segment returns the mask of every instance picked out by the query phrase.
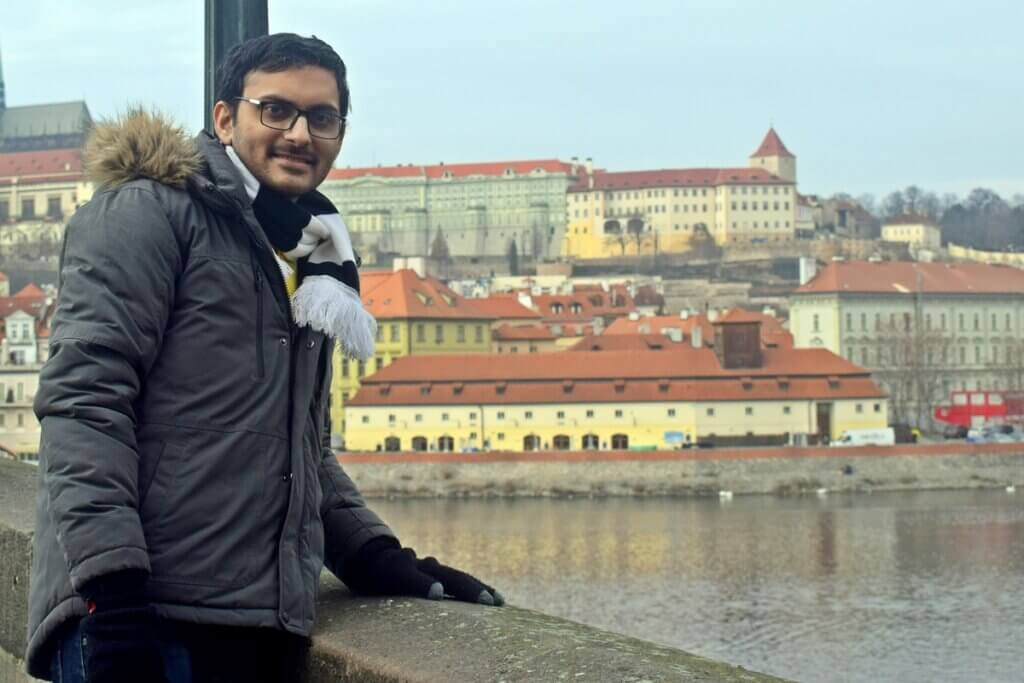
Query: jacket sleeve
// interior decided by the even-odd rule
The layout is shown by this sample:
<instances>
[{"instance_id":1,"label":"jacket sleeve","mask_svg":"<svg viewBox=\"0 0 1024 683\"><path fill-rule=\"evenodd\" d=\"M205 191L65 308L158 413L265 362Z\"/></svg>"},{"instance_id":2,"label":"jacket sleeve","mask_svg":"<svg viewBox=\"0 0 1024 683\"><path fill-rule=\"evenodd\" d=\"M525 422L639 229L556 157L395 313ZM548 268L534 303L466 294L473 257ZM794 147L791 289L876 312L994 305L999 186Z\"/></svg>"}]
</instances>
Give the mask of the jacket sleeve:
<instances>
[{"instance_id":1,"label":"jacket sleeve","mask_svg":"<svg viewBox=\"0 0 1024 683\"><path fill-rule=\"evenodd\" d=\"M142 382L158 353L175 294L175 283L184 259L164 209L150 189L136 184L100 193L74 215L67 228L61 262L61 286L51 334L51 356L42 369L33 409L41 424L40 456L42 489L75 590L98 576L125 569L149 570L148 554L138 512L138 461L135 406Z\"/></svg>"},{"instance_id":2,"label":"jacket sleeve","mask_svg":"<svg viewBox=\"0 0 1024 683\"><path fill-rule=\"evenodd\" d=\"M345 562L351 562L357 551L369 540L383 536L396 538L394 533L379 516L367 507L355 484L342 468L330 446L330 436L331 428L328 396L331 382L331 362L327 364L323 406L324 412L319 475L323 496L320 512L324 527L325 547L325 564L338 578L342 578Z\"/></svg>"}]
</instances>

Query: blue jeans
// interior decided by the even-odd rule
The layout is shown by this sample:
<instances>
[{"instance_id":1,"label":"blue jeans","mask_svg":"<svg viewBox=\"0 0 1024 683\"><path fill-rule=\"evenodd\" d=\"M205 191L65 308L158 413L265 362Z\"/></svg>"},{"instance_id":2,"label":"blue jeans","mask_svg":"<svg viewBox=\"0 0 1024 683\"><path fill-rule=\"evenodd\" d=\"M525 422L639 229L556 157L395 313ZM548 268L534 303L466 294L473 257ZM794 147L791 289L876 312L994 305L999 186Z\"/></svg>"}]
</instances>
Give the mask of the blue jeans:
<instances>
[{"instance_id":1,"label":"blue jeans","mask_svg":"<svg viewBox=\"0 0 1024 683\"><path fill-rule=\"evenodd\" d=\"M164 622L158 644L163 660L165 677L168 683L288 683L298 679L309 643L306 639L263 628L188 625L172 627L170 622ZM76 624L63 635L51 664L52 680L56 683L85 683L84 658L80 625Z\"/></svg>"},{"instance_id":2,"label":"blue jeans","mask_svg":"<svg viewBox=\"0 0 1024 683\"><path fill-rule=\"evenodd\" d=\"M84 657L80 624L75 624L73 628L64 635L51 664L52 679L54 683L85 683ZM168 683L193 683L191 654L188 645L180 640L166 636L160 639L159 646L164 662L164 672Z\"/></svg>"}]
</instances>

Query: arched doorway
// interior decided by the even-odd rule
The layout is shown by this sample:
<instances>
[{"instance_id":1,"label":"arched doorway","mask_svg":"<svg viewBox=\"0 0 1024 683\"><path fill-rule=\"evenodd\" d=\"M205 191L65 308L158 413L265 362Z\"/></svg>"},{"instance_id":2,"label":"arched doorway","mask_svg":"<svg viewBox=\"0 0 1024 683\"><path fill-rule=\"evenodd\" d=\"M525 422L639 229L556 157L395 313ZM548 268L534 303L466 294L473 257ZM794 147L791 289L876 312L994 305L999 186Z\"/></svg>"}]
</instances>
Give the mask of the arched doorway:
<instances>
[{"instance_id":1,"label":"arched doorway","mask_svg":"<svg viewBox=\"0 0 1024 683\"><path fill-rule=\"evenodd\" d=\"M629 448L629 439L627 434L614 434L611 438L611 448L617 450L624 450Z\"/></svg>"},{"instance_id":2,"label":"arched doorway","mask_svg":"<svg viewBox=\"0 0 1024 683\"><path fill-rule=\"evenodd\" d=\"M599 447L599 437L595 434L591 433L589 434L585 434L582 438L582 448L585 450L597 450Z\"/></svg>"},{"instance_id":3,"label":"arched doorway","mask_svg":"<svg viewBox=\"0 0 1024 683\"><path fill-rule=\"evenodd\" d=\"M523 451L535 451L540 449L541 440L539 436L534 434L529 434L523 438Z\"/></svg>"},{"instance_id":4,"label":"arched doorway","mask_svg":"<svg viewBox=\"0 0 1024 683\"><path fill-rule=\"evenodd\" d=\"M401 450L401 441L399 437L394 436L390 436L385 439L384 446L384 450L390 452L396 452Z\"/></svg>"},{"instance_id":5,"label":"arched doorway","mask_svg":"<svg viewBox=\"0 0 1024 683\"><path fill-rule=\"evenodd\" d=\"M571 446L571 438L567 435L555 435L553 439L553 446L554 450L569 450Z\"/></svg>"},{"instance_id":6,"label":"arched doorway","mask_svg":"<svg viewBox=\"0 0 1024 683\"><path fill-rule=\"evenodd\" d=\"M412 438L411 445L413 451L426 451L428 443L426 438L422 436L417 436Z\"/></svg>"},{"instance_id":7,"label":"arched doorway","mask_svg":"<svg viewBox=\"0 0 1024 683\"><path fill-rule=\"evenodd\" d=\"M438 442L438 450L442 452L454 452L454 438L445 434L444 436L439 437Z\"/></svg>"}]
</instances>

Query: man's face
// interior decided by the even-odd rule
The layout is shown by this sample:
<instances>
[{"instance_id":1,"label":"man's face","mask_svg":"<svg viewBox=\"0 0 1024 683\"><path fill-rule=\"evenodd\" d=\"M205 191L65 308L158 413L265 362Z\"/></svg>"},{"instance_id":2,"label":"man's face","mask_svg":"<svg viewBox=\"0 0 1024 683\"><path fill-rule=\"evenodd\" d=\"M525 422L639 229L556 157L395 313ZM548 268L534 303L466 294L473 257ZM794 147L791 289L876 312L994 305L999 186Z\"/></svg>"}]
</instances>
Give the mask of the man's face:
<instances>
[{"instance_id":1,"label":"man's face","mask_svg":"<svg viewBox=\"0 0 1024 683\"><path fill-rule=\"evenodd\" d=\"M236 108L234 116L227 102L218 102L213 110L216 133L221 142L232 146L246 166L261 183L286 195L297 197L316 188L326 177L340 150L342 139L327 140L310 136L306 118L301 115L289 131L272 129L261 123L259 106L241 100L235 102ZM278 72L252 71L245 77L243 96L263 101L271 100L288 102L303 110L328 108L343 116L344 112L338 111L339 93L334 73L320 67L307 66Z\"/></svg>"}]
</instances>

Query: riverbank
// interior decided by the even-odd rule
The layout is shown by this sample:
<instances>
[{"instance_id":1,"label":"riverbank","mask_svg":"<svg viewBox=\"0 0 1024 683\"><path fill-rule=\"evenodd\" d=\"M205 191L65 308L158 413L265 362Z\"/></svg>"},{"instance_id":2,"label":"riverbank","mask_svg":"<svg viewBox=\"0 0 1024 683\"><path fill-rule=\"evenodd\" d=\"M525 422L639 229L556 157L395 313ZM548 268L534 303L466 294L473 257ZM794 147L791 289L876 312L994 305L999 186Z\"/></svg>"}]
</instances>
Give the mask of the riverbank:
<instances>
[{"instance_id":1,"label":"riverbank","mask_svg":"<svg viewBox=\"0 0 1024 683\"><path fill-rule=\"evenodd\" d=\"M341 453L339 460L367 497L424 497L661 496L704 496L762 494L788 495L806 493L989 488L1024 487L1024 444L975 444L953 443L883 447L831 448L765 448L635 452L628 451L491 453Z\"/></svg>"}]
</instances>

